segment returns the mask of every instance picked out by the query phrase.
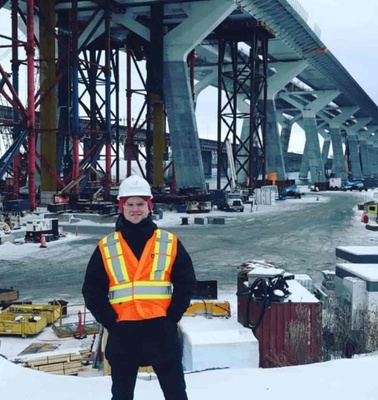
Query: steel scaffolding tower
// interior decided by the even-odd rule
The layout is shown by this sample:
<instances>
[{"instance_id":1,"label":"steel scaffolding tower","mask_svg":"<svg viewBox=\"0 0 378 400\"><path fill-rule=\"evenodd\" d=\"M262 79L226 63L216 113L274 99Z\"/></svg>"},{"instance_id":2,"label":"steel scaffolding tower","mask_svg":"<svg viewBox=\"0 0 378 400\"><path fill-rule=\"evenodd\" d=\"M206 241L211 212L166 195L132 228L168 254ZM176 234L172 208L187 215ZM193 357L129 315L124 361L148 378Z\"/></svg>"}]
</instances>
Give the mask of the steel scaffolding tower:
<instances>
[{"instance_id":1,"label":"steel scaffolding tower","mask_svg":"<svg viewBox=\"0 0 378 400\"><path fill-rule=\"evenodd\" d=\"M266 114L268 67L268 41L275 35L266 26L257 21L246 25L241 22L227 22L220 25L216 31L219 43L218 78L218 117L217 188L221 190L221 175L225 174L227 182L224 188L232 187L232 177L228 171L228 162L222 155L227 141L231 142L235 166L236 176L242 172L245 177L244 181L238 183L252 192L260 173L265 180L266 128ZM244 137L238 134L237 121L248 119L249 133ZM241 42L248 43L250 47L248 56L237 46ZM237 104L243 100L248 105L248 112L239 111ZM224 135L222 130L225 126L225 131Z\"/></svg>"}]
</instances>

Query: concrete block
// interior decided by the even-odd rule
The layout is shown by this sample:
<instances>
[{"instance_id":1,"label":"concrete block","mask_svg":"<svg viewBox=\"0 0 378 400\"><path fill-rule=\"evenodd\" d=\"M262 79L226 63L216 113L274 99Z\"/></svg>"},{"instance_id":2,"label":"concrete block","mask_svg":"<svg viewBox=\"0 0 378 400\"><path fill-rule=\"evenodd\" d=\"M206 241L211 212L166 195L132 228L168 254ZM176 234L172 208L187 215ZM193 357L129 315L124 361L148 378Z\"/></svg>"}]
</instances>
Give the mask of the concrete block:
<instances>
[{"instance_id":1,"label":"concrete block","mask_svg":"<svg viewBox=\"0 0 378 400\"><path fill-rule=\"evenodd\" d=\"M221 217L214 217L212 222L213 224L217 224L221 225L225 224L225 218Z\"/></svg>"},{"instance_id":2,"label":"concrete block","mask_svg":"<svg viewBox=\"0 0 378 400\"><path fill-rule=\"evenodd\" d=\"M72 214L67 214L63 213L65 214L56 214L56 218L57 217L59 221L64 222L71 222L72 216Z\"/></svg>"},{"instance_id":3,"label":"concrete block","mask_svg":"<svg viewBox=\"0 0 378 400\"><path fill-rule=\"evenodd\" d=\"M195 217L194 220L194 224L198 224L203 225L207 222L205 218L197 217Z\"/></svg>"},{"instance_id":4,"label":"concrete block","mask_svg":"<svg viewBox=\"0 0 378 400\"><path fill-rule=\"evenodd\" d=\"M183 366L185 371L198 371L215 368L259 368L259 345L258 341L248 328L246 328L231 319L216 318L208 319L201 316L194 317L185 317L181 319L179 327L182 333L183 341Z\"/></svg>"},{"instance_id":5,"label":"concrete block","mask_svg":"<svg viewBox=\"0 0 378 400\"><path fill-rule=\"evenodd\" d=\"M11 242L12 244L15 240L14 236L10 234L8 234L0 236L0 245L6 242Z\"/></svg>"}]
</instances>

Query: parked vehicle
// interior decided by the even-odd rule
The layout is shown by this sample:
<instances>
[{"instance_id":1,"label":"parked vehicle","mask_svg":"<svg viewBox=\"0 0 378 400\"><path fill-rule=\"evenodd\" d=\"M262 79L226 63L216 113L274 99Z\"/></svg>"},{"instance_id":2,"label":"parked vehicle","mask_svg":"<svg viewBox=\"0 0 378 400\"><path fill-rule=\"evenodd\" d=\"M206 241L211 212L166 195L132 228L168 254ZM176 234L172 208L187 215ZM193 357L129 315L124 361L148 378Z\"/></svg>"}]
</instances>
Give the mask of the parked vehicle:
<instances>
[{"instance_id":1,"label":"parked vehicle","mask_svg":"<svg viewBox=\"0 0 378 400\"><path fill-rule=\"evenodd\" d=\"M215 190L213 193L213 201L212 199L213 206L217 206L218 209L228 211L237 211L244 212L244 203L242 199L242 191L238 190L230 192L227 192L223 190Z\"/></svg>"},{"instance_id":2,"label":"parked vehicle","mask_svg":"<svg viewBox=\"0 0 378 400\"><path fill-rule=\"evenodd\" d=\"M342 190L345 191L350 190L348 191L359 190L360 192L363 190L367 191L368 189L364 186L364 182L361 180L354 180L350 181L348 180L346 181L345 181L342 187Z\"/></svg>"},{"instance_id":3,"label":"parked vehicle","mask_svg":"<svg viewBox=\"0 0 378 400\"><path fill-rule=\"evenodd\" d=\"M282 189L280 195L279 193L279 198L282 200L286 199L286 197L292 197L300 199L302 195L297 185L295 184L293 185L287 186Z\"/></svg>"},{"instance_id":4,"label":"parked vehicle","mask_svg":"<svg viewBox=\"0 0 378 400\"><path fill-rule=\"evenodd\" d=\"M340 178L333 177L329 178L329 189L332 190L340 190L342 187L342 179Z\"/></svg>"}]
</instances>

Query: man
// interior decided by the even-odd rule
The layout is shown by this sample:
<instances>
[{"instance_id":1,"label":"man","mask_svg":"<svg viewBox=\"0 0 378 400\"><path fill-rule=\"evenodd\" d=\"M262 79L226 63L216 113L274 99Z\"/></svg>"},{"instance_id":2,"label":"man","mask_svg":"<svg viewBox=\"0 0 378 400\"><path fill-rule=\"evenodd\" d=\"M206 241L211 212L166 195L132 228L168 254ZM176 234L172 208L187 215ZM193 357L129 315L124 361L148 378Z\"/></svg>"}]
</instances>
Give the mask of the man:
<instances>
[{"instance_id":1,"label":"man","mask_svg":"<svg viewBox=\"0 0 378 400\"><path fill-rule=\"evenodd\" d=\"M177 328L177 324L190 304L191 294L195 287L195 274L190 256L175 235L157 228L151 218L152 202L151 190L147 181L138 176L132 175L124 180L120 185L118 199L121 213L117 221L115 232L101 239L88 264L82 290L86 306L91 312L95 319L107 329L109 334L105 354L111 368L112 386L112 400L132 400L139 366L152 366L157 376L166 400L187 400L186 387L181 359L182 351Z\"/></svg>"}]
</instances>

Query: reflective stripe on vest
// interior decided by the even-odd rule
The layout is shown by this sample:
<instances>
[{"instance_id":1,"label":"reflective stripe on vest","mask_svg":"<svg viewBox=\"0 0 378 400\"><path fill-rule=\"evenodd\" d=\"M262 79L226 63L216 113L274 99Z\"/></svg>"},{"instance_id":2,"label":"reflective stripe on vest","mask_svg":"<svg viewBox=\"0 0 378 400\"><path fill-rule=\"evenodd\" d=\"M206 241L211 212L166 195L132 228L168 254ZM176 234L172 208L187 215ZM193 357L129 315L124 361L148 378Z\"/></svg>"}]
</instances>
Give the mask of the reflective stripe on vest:
<instances>
[{"instance_id":1,"label":"reflective stripe on vest","mask_svg":"<svg viewBox=\"0 0 378 400\"><path fill-rule=\"evenodd\" d=\"M118 283L122 283L130 280L128 276L125 261L123 256L122 249L119 239L119 234L120 233L116 232L111 235L107 236L103 239L103 244L104 250L108 263L112 267L108 269L112 275L115 282Z\"/></svg>"},{"instance_id":2,"label":"reflective stripe on vest","mask_svg":"<svg viewBox=\"0 0 378 400\"><path fill-rule=\"evenodd\" d=\"M174 237L171 233L158 229L156 231L156 238L154 247L152 251L153 263L150 275L150 281L139 281L131 282L127 272L127 265L123 254L118 231L104 238L102 242L109 273L111 273L116 285L109 287L109 295L110 303L112 304L130 301L134 299L171 299L171 283L165 280L165 275L171 265L173 241Z\"/></svg>"},{"instance_id":3,"label":"reflective stripe on vest","mask_svg":"<svg viewBox=\"0 0 378 400\"><path fill-rule=\"evenodd\" d=\"M138 281L138 282L123 284L116 287L110 288L109 298L111 304L125 302L130 301L134 299L169 299L172 293L171 286L170 282L160 282L142 281Z\"/></svg>"},{"instance_id":4,"label":"reflective stripe on vest","mask_svg":"<svg viewBox=\"0 0 378 400\"><path fill-rule=\"evenodd\" d=\"M159 229L155 232L157 232L157 236L155 245L153 266L150 277L151 280L162 280L166 271L169 266L171 260L172 254L173 235L165 231Z\"/></svg>"}]
</instances>

